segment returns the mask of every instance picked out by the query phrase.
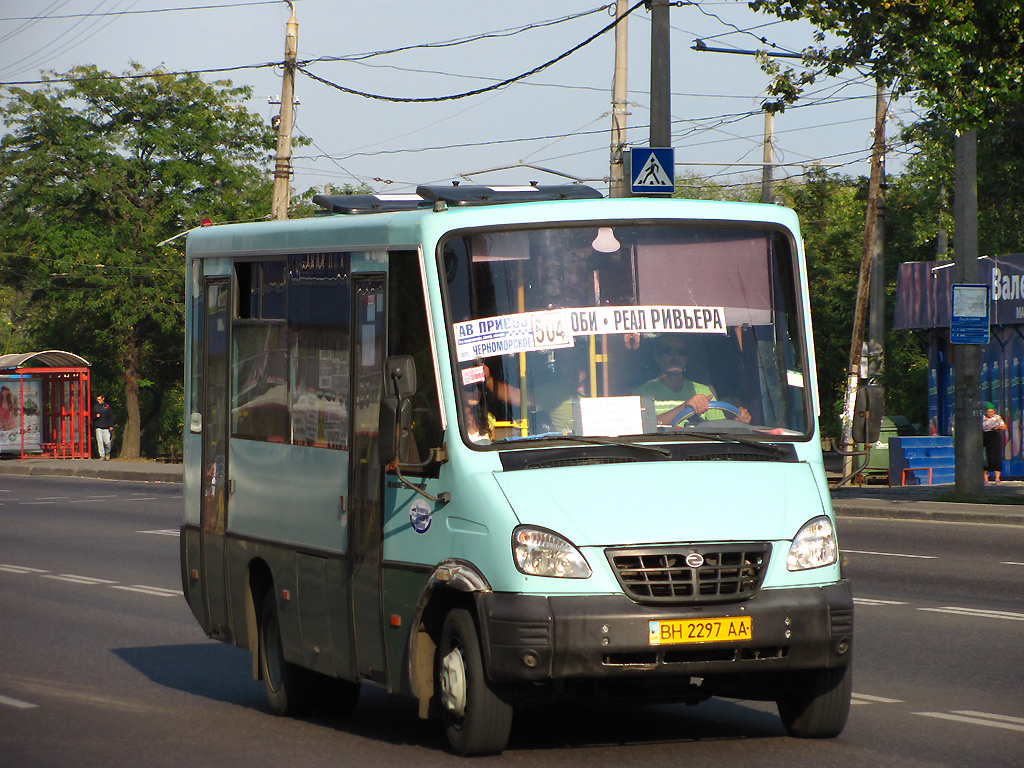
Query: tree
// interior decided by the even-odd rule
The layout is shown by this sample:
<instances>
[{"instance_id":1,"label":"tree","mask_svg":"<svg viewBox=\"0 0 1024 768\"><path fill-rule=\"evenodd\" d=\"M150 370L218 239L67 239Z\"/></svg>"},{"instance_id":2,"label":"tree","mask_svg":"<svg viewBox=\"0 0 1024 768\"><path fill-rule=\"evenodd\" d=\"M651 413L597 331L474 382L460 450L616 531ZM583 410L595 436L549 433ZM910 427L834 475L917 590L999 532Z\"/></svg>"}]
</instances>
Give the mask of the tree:
<instances>
[{"instance_id":1,"label":"tree","mask_svg":"<svg viewBox=\"0 0 1024 768\"><path fill-rule=\"evenodd\" d=\"M817 70L832 75L856 66L880 86L891 88L894 96L913 92L917 100L960 128L979 127L1001 114L1006 104L1018 100L1024 86L1024 10L1021 0L750 0L749 7L789 20L805 19L817 27L816 44L803 52L809 69L799 73L791 69L779 73L772 89L780 108L797 99L803 86L813 81ZM837 45L828 44L825 33L832 35Z\"/></svg>"},{"instance_id":2,"label":"tree","mask_svg":"<svg viewBox=\"0 0 1024 768\"><path fill-rule=\"evenodd\" d=\"M817 62L831 75L853 65L866 70L879 88L890 87L895 95L913 92L918 102L930 108L932 114L956 128L954 173L954 281L970 281L977 254L977 228L976 129L992 123L1009 105L1020 101L1024 86L1024 11L1021 0L753 0L749 5L756 10L766 10L785 19L805 18L818 28L817 48L805 52L805 61ZM954 360L956 421L960 427L955 445L957 469L956 491L972 499L982 495L981 474L977 471L981 449L980 396L980 348L976 344L959 345ZM791 70L776 79L781 105L795 99L803 85L813 80L813 73L805 72L798 77ZM825 32L837 36L839 44L831 48L825 41Z\"/></svg>"},{"instance_id":3,"label":"tree","mask_svg":"<svg viewBox=\"0 0 1024 768\"><path fill-rule=\"evenodd\" d=\"M183 352L183 240L160 248L160 242L200 224L201 220L253 220L269 215L270 193L264 163L274 144L273 130L241 105L252 90L223 81L206 83L196 75L147 71L136 64L120 77L85 65L60 76L52 72L37 91L13 88L3 95L0 114L9 131L0 141L0 260L6 288L21 291L36 307L34 339L71 349L94 361L93 381L123 384L123 398L109 397L125 414L121 456L140 457L143 422L159 418L166 399L180 397Z\"/></svg>"}]
</instances>

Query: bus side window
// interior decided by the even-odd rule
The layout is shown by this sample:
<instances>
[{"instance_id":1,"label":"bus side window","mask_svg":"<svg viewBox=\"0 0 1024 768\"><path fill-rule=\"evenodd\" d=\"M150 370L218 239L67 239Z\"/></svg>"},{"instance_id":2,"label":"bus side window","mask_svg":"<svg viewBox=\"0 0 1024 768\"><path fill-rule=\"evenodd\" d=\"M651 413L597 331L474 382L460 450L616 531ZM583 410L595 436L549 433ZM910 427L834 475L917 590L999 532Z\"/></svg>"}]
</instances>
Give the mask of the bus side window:
<instances>
[{"instance_id":1,"label":"bus side window","mask_svg":"<svg viewBox=\"0 0 1024 768\"><path fill-rule=\"evenodd\" d=\"M289 443L290 427L287 397L288 385L288 335L283 316L286 289L284 260L235 262L235 304L232 324L231 437L281 443Z\"/></svg>"},{"instance_id":2,"label":"bus side window","mask_svg":"<svg viewBox=\"0 0 1024 768\"><path fill-rule=\"evenodd\" d=\"M413 461L425 461L430 454L431 449L441 447L443 438L439 403L424 292L418 256L415 251L390 252L388 284L388 356L410 355L416 364L417 391L411 399L413 409L412 426L415 448ZM435 461L423 468L409 470L409 474L437 477L438 466Z\"/></svg>"}]
</instances>

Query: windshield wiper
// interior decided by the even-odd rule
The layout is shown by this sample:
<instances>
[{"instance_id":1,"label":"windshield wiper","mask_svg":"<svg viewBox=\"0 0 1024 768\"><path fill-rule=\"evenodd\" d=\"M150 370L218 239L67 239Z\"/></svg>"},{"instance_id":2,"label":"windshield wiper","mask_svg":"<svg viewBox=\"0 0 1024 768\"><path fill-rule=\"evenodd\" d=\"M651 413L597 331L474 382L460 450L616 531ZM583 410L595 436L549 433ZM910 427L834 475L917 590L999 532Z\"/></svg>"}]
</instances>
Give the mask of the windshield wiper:
<instances>
[{"instance_id":1,"label":"windshield wiper","mask_svg":"<svg viewBox=\"0 0 1024 768\"><path fill-rule=\"evenodd\" d=\"M672 458L672 453L666 449L648 445L618 441L606 438L588 436L570 435L560 435L559 438L576 442L588 444L604 445L654 452L668 458Z\"/></svg>"},{"instance_id":2,"label":"windshield wiper","mask_svg":"<svg viewBox=\"0 0 1024 768\"><path fill-rule=\"evenodd\" d=\"M789 454L786 449L773 444L753 440L748 438L701 431L693 431L688 429L684 432L675 433L672 437L687 437L718 442L739 444L753 448L759 449L765 452L781 456Z\"/></svg>"},{"instance_id":3,"label":"windshield wiper","mask_svg":"<svg viewBox=\"0 0 1024 768\"><path fill-rule=\"evenodd\" d=\"M668 458L672 458L672 453L668 450L654 446L618 441L606 438L557 433L552 432L525 436L516 436L504 438L492 442L497 443L544 439L559 440L566 440L584 444L603 445L653 452Z\"/></svg>"}]
</instances>

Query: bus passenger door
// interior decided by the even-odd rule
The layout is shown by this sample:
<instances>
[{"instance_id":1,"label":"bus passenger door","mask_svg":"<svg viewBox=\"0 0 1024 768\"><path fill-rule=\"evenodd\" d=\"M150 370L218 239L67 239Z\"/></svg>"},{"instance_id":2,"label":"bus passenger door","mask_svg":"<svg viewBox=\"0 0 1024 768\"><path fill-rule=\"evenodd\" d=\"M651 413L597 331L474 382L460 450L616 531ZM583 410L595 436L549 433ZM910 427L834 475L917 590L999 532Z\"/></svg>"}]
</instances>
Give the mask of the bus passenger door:
<instances>
[{"instance_id":1,"label":"bus passenger door","mask_svg":"<svg viewBox=\"0 0 1024 768\"><path fill-rule=\"evenodd\" d=\"M378 452L379 411L382 394L384 356L387 340L384 274L353 276L354 311L352 370L353 415L350 460L350 531L349 542L351 623L354 639L356 673L360 677L386 686L388 678L385 650L381 582L382 536L382 506L381 502L383 470Z\"/></svg>"},{"instance_id":2,"label":"bus passenger door","mask_svg":"<svg viewBox=\"0 0 1024 768\"><path fill-rule=\"evenodd\" d=\"M205 314L203 395L201 532L202 592L205 598L206 622L204 627L211 636L227 640L231 639L225 560L225 533L227 518L227 459L229 343L230 284L228 277L207 279L204 286L204 310Z\"/></svg>"}]
</instances>

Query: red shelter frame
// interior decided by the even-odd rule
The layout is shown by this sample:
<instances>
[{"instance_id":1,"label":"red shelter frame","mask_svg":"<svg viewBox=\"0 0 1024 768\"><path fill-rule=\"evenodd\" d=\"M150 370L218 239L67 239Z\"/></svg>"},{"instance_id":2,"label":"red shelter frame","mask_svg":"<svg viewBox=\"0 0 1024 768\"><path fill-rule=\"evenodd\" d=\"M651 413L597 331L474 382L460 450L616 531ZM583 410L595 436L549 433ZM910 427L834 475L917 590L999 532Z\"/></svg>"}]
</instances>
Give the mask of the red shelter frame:
<instances>
[{"instance_id":1,"label":"red shelter frame","mask_svg":"<svg viewBox=\"0 0 1024 768\"><path fill-rule=\"evenodd\" d=\"M90 370L88 362L72 353L49 351L39 353L0 356L0 374L22 377L30 376L41 381L42 432L40 436L43 458L91 458L90 400L91 396ZM32 458L33 454L26 452L23 403L19 407L22 437L20 459ZM20 391L23 399L25 389L21 386ZM51 362L55 365L37 365Z\"/></svg>"}]
</instances>

